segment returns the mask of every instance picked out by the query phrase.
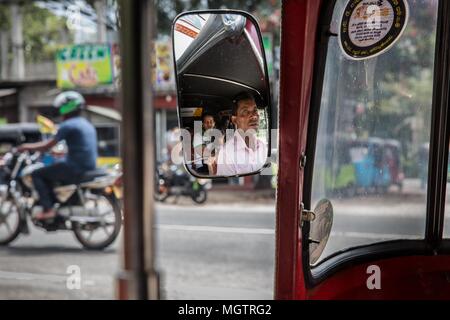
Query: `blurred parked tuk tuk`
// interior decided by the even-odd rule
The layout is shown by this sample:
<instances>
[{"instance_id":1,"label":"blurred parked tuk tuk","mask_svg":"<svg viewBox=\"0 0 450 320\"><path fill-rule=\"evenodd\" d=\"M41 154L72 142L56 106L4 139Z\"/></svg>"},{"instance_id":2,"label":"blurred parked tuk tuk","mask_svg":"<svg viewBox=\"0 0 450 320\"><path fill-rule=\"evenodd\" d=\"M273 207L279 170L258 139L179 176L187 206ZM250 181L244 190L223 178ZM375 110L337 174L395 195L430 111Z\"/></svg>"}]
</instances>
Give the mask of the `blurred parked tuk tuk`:
<instances>
[{"instance_id":1,"label":"blurred parked tuk tuk","mask_svg":"<svg viewBox=\"0 0 450 320\"><path fill-rule=\"evenodd\" d=\"M7 152L12 148L17 146L23 143L31 143L41 141L43 138L43 134L41 133L39 125L36 123L17 123L13 124L5 124L0 126L0 155L3 155Z\"/></svg>"},{"instance_id":2,"label":"blurred parked tuk tuk","mask_svg":"<svg viewBox=\"0 0 450 320\"><path fill-rule=\"evenodd\" d=\"M332 143L328 149L330 153L337 153L337 155L327 155L327 159L333 159L334 163L330 163L327 167L326 178L327 190L342 195L349 196L353 196L358 193L386 193L391 185L396 185L401 191L403 183L404 175L401 165L400 156L401 144L395 140L388 140L372 137L365 139L355 139L345 138L331 139L329 143Z\"/></svg>"}]
</instances>

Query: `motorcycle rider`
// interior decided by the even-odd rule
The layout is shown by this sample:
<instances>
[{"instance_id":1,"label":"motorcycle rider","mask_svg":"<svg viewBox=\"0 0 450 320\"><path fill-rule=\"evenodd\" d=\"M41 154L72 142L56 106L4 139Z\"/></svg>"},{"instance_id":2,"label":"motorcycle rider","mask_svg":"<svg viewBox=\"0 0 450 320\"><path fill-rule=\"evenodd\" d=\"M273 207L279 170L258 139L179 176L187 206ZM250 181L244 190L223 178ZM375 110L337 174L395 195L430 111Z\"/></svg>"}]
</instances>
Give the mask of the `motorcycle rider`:
<instances>
[{"instance_id":1,"label":"motorcycle rider","mask_svg":"<svg viewBox=\"0 0 450 320\"><path fill-rule=\"evenodd\" d=\"M52 148L59 142L64 140L68 148L68 153L66 159L49 166L37 170L32 173L33 183L39 195L39 204L43 207L43 211L35 216L35 219L42 220L53 219L56 215L54 208L55 201L53 192L54 182L61 182L67 184L76 183L80 176L89 171L95 170L97 158L97 135L94 126L87 120L81 116L81 111L86 105L84 97L76 91L67 91L59 94L55 99L53 105L58 111L58 115L63 117L63 121L60 125L56 135L51 139L35 143L24 144L18 147L18 152L29 151L35 151L44 152Z\"/></svg>"}]
</instances>

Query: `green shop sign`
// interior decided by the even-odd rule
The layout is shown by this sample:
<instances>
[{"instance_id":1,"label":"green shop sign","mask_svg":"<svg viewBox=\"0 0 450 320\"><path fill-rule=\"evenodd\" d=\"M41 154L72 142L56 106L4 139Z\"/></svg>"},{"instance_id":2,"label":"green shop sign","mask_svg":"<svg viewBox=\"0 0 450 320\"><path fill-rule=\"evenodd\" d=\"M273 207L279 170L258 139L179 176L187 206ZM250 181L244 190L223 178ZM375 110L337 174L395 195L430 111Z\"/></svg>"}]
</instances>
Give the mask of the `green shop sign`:
<instances>
[{"instance_id":1,"label":"green shop sign","mask_svg":"<svg viewBox=\"0 0 450 320\"><path fill-rule=\"evenodd\" d=\"M113 74L111 48L109 45L95 44L89 45L76 45L64 47L58 50L56 55L57 71L57 86L62 89L83 88L92 88L104 85L109 85L113 84Z\"/></svg>"}]
</instances>

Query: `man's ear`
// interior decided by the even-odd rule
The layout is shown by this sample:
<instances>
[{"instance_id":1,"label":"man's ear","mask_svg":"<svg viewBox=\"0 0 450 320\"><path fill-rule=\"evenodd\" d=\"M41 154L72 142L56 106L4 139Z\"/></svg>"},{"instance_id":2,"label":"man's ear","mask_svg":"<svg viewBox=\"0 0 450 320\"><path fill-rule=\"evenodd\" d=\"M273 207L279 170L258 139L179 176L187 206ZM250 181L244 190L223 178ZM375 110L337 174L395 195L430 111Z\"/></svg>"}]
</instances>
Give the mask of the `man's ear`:
<instances>
[{"instance_id":1,"label":"man's ear","mask_svg":"<svg viewBox=\"0 0 450 320\"><path fill-rule=\"evenodd\" d=\"M233 125L236 125L236 118L238 117L234 116L231 116L231 121Z\"/></svg>"}]
</instances>

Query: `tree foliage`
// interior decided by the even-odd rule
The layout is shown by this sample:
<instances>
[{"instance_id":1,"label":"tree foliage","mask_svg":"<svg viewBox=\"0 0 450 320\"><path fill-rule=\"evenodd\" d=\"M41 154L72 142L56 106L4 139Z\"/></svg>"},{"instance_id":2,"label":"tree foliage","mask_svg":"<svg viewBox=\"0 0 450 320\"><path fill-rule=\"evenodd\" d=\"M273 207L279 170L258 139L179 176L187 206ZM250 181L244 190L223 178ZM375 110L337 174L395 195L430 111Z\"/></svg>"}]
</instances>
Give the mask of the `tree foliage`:
<instances>
[{"instance_id":1,"label":"tree foliage","mask_svg":"<svg viewBox=\"0 0 450 320\"><path fill-rule=\"evenodd\" d=\"M72 41L72 38L68 29L67 28L65 19L57 16L45 9L37 7L32 3L26 3L23 7L23 23L25 50L25 57L27 62L49 61L53 60L58 46Z\"/></svg>"},{"instance_id":2,"label":"tree foliage","mask_svg":"<svg viewBox=\"0 0 450 320\"><path fill-rule=\"evenodd\" d=\"M402 143L403 159L415 159L421 144L429 141L432 105L434 60L435 56L437 1L412 0L411 5L415 8L420 6L420 10L412 10L408 25L400 41L387 52L382 55L371 60L375 65L373 72L367 70L360 72L350 69L345 71L364 81L353 87L354 92L353 96L366 104L366 112L355 117L356 126L358 135L386 138L394 137ZM408 175L417 175L417 161L404 162ZM367 78L369 74L374 79L367 86Z\"/></svg>"},{"instance_id":3,"label":"tree foliage","mask_svg":"<svg viewBox=\"0 0 450 320\"><path fill-rule=\"evenodd\" d=\"M0 31L8 30L10 26L10 11L8 6L4 4L0 4Z\"/></svg>"},{"instance_id":4,"label":"tree foliage","mask_svg":"<svg viewBox=\"0 0 450 320\"><path fill-rule=\"evenodd\" d=\"M158 32L163 35L169 35L173 21L177 15L183 12L192 10L209 9L234 9L246 11L255 14L259 19L263 19L267 18L277 10L279 10L281 5L280 1L270 0L272 1L262 0L226 0L228 1L219 0L156 0L158 27Z\"/></svg>"}]
</instances>

